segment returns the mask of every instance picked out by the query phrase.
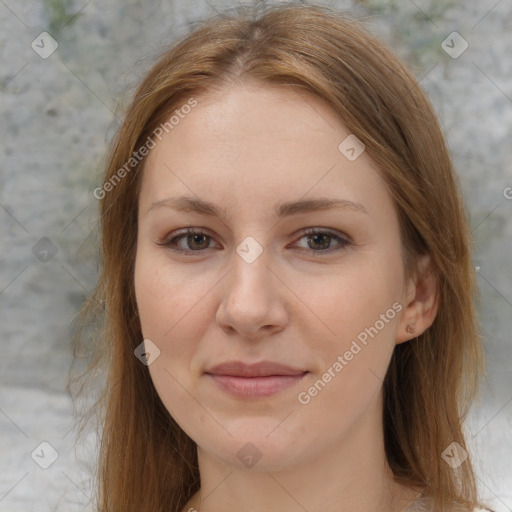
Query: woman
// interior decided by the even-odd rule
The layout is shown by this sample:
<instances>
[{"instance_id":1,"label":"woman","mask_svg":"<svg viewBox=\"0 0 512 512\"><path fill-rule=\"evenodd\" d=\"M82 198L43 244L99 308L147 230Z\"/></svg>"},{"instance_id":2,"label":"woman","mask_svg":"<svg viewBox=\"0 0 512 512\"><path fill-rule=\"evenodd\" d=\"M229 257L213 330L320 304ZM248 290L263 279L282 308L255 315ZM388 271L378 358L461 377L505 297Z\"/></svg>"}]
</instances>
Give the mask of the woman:
<instances>
[{"instance_id":1,"label":"woman","mask_svg":"<svg viewBox=\"0 0 512 512\"><path fill-rule=\"evenodd\" d=\"M346 16L324 7L289 4L267 8L259 15L243 10L208 20L162 55L139 87L113 145L102 186L94 192L101 201L102 273L91 304L106 305L103 353L109 365L100 456L99 511L355 511L479 510L475 478L461 426L477 390L483 364L473 305L475 286L470 251L470 235L454 171L435 114L414 78L388 49Z\"/></svg>"}]
</instances>

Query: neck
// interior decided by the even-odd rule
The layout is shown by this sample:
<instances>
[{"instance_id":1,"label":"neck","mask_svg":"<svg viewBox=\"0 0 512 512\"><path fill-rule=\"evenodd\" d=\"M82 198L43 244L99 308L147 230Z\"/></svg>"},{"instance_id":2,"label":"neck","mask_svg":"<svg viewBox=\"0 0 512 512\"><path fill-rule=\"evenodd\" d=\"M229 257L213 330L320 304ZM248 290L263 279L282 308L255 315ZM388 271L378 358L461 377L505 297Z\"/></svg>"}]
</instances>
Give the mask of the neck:
<instances>
[{"instance_id":1,"label":"neck","mask_svg":"<svg viewBox=\"0 0 512 512\"><path fill-rule=\"evenodd\" d=\"M326 451L301 459L301 463L275 471L269 471L257 464L252 469L241 469L225 463L198 447L198 459L201 478L201 489L189 502L183 510L195 509L201 512L233 512L247 509L249 503L251 510L290 512L304 511L313 512L376 512L397 512L406 510L418 494L417 490L404 487L396 483L386 460L382 430L381 407L370 407L367 414L347 432L329 444Z\"/></svg>"}]
</instances>

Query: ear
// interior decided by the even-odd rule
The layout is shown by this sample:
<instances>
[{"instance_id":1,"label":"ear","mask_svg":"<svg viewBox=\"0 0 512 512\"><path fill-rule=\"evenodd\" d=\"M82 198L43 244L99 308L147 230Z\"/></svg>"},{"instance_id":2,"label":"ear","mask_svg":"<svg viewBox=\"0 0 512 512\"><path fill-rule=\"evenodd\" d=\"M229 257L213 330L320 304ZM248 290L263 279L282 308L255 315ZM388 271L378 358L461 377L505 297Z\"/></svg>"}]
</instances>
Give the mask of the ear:
<instances>
[{"instance_id":1,"label":"ear","mask_svg":"<svg viewBox=\"0 0 512 512\"><path fill-rule=\"evenodd\" d=\"M406 306L400 320L398 328L396 345L415 338L421 334L432 325L438 310L438 299L437 280L432 268L430 255L427 254L419 258L418 262L416 275L410 278L407 284Z\"/></svg>"}]
</instances>

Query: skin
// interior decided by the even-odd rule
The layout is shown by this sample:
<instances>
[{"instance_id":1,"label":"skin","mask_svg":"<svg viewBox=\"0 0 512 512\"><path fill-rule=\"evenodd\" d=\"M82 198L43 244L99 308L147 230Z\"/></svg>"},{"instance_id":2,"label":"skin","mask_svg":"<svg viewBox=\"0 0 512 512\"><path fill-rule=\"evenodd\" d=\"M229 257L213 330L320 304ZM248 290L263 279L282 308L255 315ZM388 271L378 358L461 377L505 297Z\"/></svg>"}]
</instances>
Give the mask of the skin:
<instances>
[{"instance_id":1,"label":"skin","mask_svg":"<svg viewBox=\"0 0 512 512\"><path fill-rule=\"evenodd\" d=\"M337 148L350 132L318 98L293 90L245 83L196 98L199 104L152 149L146 162L139 200L139 223L134 287L144 336L160 348L160 354L148 368L161 401L185 432L197 443L202 486L182 510L222 511L394 511L405 510L419 492L396 483L386 461L381 417L383 380L395 345L412 339L430 326L436 314L435 281L428 269L428 256L420 260L417 278L405 281L398 220L392 199L367 151L351 162ZM245 399L224 394L203 372L212 365L231 360L256 361L271 360L297 366L310 371L298 385L265 398ZM308 404L299 403L298 394L310 388L365 329L372 326L396 302L403 307ZM362 204L368 213L343 208L295 214L279 220L274 210L284 202L322 197L339 198ZM181 212L163 204L148 211L152 203L183 195L207 200L227 211L224 220L195 212ZM184 237L176 244L189 253L178 253L158 242L172 239L185 227L201 228L206 237ZM250 235L264 251L249 264L235 250ZM249 442L256 446L262 458L248 469L236 453ZM307 227L334 233L352 242L344 247L334 238L309 236L303 232ZM338 250L319 255L314 252L325 247ZM408 324L415 326L414 335L405 331Z\"/></svg>"}]
</instances>

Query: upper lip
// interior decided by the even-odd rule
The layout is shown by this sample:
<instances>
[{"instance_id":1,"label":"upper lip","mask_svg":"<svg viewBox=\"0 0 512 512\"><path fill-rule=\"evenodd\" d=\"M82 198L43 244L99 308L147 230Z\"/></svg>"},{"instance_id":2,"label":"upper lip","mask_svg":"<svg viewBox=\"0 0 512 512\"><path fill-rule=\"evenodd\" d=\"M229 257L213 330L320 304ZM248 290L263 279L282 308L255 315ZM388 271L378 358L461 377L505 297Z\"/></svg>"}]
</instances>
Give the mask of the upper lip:
<instances>
[{"instance_id":1,"label":"upper lip","mask_svg":"<svg viewBox=\"0 0 512 512\"><path fill-rule=\"evenodd\" d=\"M209 374L242 377L260 377L286 375L300 375L306 372L307 370L275 362L268 361L264 361L252 364L247 364L240 361L228 361L215 366L207 370L205 373Z\"/></svg>"}]
</instances>

